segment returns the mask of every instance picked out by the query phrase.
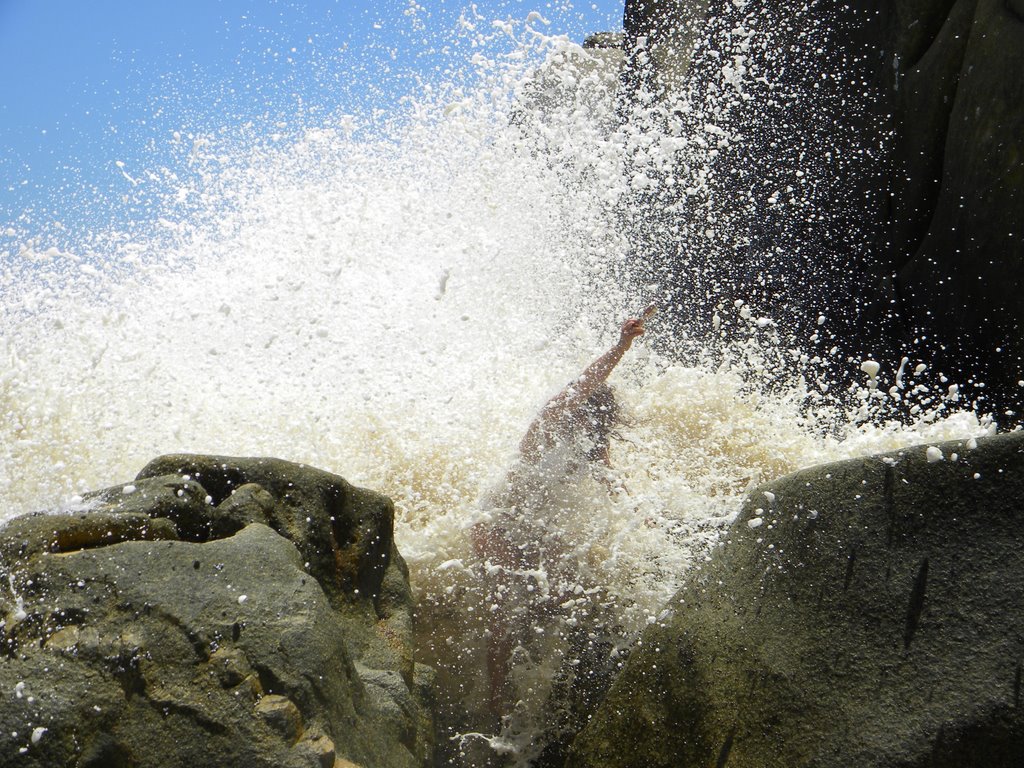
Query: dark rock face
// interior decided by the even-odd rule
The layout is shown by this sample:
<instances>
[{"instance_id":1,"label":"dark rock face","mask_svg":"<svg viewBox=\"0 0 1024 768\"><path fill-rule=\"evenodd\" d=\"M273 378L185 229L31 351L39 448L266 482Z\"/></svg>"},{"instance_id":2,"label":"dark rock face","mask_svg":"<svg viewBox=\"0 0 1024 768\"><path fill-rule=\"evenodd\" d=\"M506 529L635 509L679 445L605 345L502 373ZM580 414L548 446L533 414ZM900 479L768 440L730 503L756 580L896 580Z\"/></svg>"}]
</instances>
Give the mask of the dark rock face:
<instances>
[{"instance_id":1,"label":"dark rock face","mask_svg":"<svg viewBox=\"0 0 1024 768\"><path fill-rule=\"evenodd\" d=\"M1024 270L1024 80L1009 74L1024 72L1024 23L1005 0L959 1L916 6L912 3L897 4L898 13L892 21L891 55L898 64L892 90L896 140L893 156L893 235L889 252L899 317L911 333L926 332L948 347L942 358L950 370L963 370L996 391L996 401L1012 407L1019 403L1024 355Z\"/></svg>"},{"instance_id":2,"label":"dark rock face","mask_svg":"<svg viewBox=\"0 0 1024 768\"><path fill-rule=\"evenodd\" d=\"M947 443L928 453L924 447L804 470L754 491L715 559L677 594L662 621L646 633L596 715L576 740L568 766L639 768L727 765L731 768L777 766L1008 767L1024 764L1024 710L1021 706L1021 661L1024 656L1024 558L1020 511L1024 504L1024 435L1016 433L977 440L977 444Z\"/></svg>"},{"instance_id":3,"label":"dark rock face","mask_svg":"<svg viewBox=\"0 0 1024 768\"><path fill-rule=\"evenodd\" d=\"M626 5L626 90L632 109L658 106L667 114L653 130L671 133L673 102L684 91L704 122L713 117L741 137L716 153L709 167L714 220L709 222L697 199L683 200L664 174L640 193L628 223L638 258L645 262L646 279L660 283L688 309L680 320L700 326L717 299L751 298L801 337L819 310L829 314L829 329L841 351L897 360L905 353L943 371L991 408L1017 407L1024 364L1024 270L1024 80L1011 74L1024 71L1024 25L1017 0L900 0L894 3L721 2L717 0L680 0L670 3L629 0ZM744 56L750 100L729 100L722 79L734 55ZM737 45L737 30L755 31L749 50ZM705 94L728 108L700 112ZM688 176L683 160L672 171L679 179ZM763 75L770 86L759 87L755 75Z\"/></svg>"},{"instance_id":4,"label":"dark rock face","mask_svg":"<svg viewBox=\"0 0 1024 768\"><path fill-rule=\"evenodd\" d=\"M412 767L428 764L432 734L423 694L429 687L429 671L413 665L409 579L392 539L393 510L389 500L322 471L279 460L170 455L150 463L133 483L94 494L84 500L85 511L22 516L0 528L0 575L4 582L0 621L0 765L53 766L328 766L355 764Z\"/></svg>"}]
</instances>

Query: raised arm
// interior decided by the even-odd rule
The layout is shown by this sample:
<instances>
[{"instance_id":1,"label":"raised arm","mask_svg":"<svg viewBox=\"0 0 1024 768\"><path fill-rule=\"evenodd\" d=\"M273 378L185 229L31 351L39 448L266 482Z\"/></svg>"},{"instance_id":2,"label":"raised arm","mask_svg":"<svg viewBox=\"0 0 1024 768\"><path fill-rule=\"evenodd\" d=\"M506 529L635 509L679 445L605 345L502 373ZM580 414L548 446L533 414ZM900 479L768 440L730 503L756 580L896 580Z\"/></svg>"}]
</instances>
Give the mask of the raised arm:
<instances>
[{"instance_id":1,"label":"raised arm","mask_svg":"<svg viewBox=\"0 0 1024 768\"><path fill-rule=\"evenodd\" d=\"M537 458L548 429L565 421L572 411L584 403L607 378L637 337L644 333L644 322L656 311L653 304L644 309L639 317L627 319L621 326L619 339L615 345L595 360L572 382L548 402L530 425L520 444L520 453L528 459Z\"/></svg>"},{"instance_id":2,"label":"raised arm","mask_svg":"<svg viewBox=\"0 0 1024 768\"><path fill-rule=\"evenodd\" d=\"M619 339L615 345L591 363L581 374L546 405L544 409L556 412L576 408L589 398L601 383L605 382L612 371L621 360L625 353L631 346L635 338L644 333L644 320L640 318L628 318L621 326Z\"/></svg>"}]
</instances>

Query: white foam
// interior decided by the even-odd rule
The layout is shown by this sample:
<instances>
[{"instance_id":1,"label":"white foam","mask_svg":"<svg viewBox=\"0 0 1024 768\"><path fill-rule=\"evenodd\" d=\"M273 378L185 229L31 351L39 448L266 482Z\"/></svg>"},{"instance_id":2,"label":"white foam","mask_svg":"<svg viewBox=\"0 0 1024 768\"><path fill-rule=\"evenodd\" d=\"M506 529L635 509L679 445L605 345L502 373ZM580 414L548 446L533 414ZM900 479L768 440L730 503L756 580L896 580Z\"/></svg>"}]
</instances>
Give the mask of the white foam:
<instances>
[{"instance_id":1,"label":"white foam","mask_svg":"<svg viewBox=\"0 0 1024 768\"><path fill-rule=\"evenodd\" d=\"M874 380L877 376L880 369L880 365L877 361L871 360L863 360L860 365L860 370L868 375L869 379Z\"/></svg>"}]
</instances>

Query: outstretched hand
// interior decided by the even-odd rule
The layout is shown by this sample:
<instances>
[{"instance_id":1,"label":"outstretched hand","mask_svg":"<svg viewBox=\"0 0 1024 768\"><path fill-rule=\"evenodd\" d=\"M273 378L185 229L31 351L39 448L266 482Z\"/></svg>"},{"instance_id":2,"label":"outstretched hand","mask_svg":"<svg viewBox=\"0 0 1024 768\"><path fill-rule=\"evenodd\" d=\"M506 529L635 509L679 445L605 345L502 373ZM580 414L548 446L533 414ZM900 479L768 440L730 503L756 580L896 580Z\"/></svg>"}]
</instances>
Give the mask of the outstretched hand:
<instances>
[{"instance_id":1,"label":"outstretched hand","mask_svg":"<svg viewBox=\"0 0 1024 768\"><path fill-rule=\"evenodd\" d=\"M642 335L645 331L644 322L653 315L656 310L656 305L652 303L641 312L640 316L627 319L621 327L620 334L620 343L629 346L636 337Z\"/></svg>"}]
</instances>

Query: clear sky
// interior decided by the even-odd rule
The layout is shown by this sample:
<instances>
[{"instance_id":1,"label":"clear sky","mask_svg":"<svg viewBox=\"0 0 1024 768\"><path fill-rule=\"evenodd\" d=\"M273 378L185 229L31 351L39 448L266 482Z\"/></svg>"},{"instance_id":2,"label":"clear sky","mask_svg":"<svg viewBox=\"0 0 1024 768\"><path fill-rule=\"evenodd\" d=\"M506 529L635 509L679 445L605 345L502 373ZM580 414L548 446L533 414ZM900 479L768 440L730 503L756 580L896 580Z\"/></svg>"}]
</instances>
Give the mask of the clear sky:
<instances>
[{"instance_id":1,"label":"clear sky","mask_svg":"<svg viewBox=\"0 0 1024 768\"><path fill-rule=\"evenodd\" d=\"M469 51L451 45L469 0L25 0L0 0L0 167L0 236L15 226L21 236L55 218L74 219L76 207L112 193L136 160L168 140L173 131L207 131L250 122L260 131L302 114L309 118L341 109L354 112L391 105L411 84L410 76L439 77ZM487 19L524 19L535 10L549 22L545 30L580 41L589 32L621 28L623 0L476 0L476 14Z\"/></svg>"}]
</instances>

